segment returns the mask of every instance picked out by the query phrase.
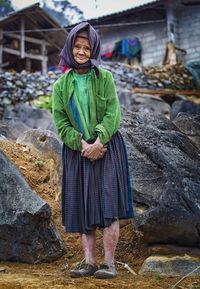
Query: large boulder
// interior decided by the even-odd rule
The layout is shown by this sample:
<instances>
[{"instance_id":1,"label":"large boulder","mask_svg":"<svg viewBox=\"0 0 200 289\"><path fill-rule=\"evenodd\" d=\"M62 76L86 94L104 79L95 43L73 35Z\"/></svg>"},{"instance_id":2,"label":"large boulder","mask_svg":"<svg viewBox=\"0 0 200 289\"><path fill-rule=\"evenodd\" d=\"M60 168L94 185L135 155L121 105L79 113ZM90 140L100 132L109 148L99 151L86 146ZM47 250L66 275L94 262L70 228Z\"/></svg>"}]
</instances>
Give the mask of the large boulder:
<instances>
[{"instance_id":1,"label":"large boulder","mask_svg":"<svg viewBox=\"0 0 200 289\"><path fill-rule=\"evenodd\" d=\"M182 133L173 123L162 115L158 115L143 113L133 113L129 111L124 111L122 127L121 131L124 136L127 146L132 177L132 185L134 193L134 202L140 209L140 214L136 215L136 223L138 227L144 234L144 239L148 244L161 243L166 243L187 246L193 246L200 247L200 183L199 179L200 171L200 152L187 136Z\"/></svg>"},{"instance_id":2,"label":"large boulder","mask_svg":"<svg viewBox=\"0 0 200 289\"><path fill-rule=\"evenodd\" d=\"M180 130L181 131L188 136L197 147L200 151L200 114L192 115L193 114L183 113L179 113L173 122Z\"/></svg>"},{"instance_id":3,"label":"large boulder","mask_svg":"<svg viewBox=\"0 0 200 289\"><path fill-rule=\"evenodd\" d=\"M139 274L143 275L147 275L158 274L162 276L180 276L189 274L191 276L200 276L200 260L199 258L191 257L187 255L183 256L161 256L157 255L159 256L152 256L147 258L144 262L141 269L140 268Z\"/></svg>"},{"instance_id":4,"label":"large boulder","mask_svg":"<svg viewBox=\"0 0 200 289\"><path fill-rule=\"evenodd\" d=\"M137 94L130 91L124 89L120 89L118 93L119 98L121 105L122 105L130 110L134 112L147 112L151 113L169 115L170 113L170 105L164 101L160 98L152 95L144 94Z\"/></svg>"},{"instance_id":5,"label":"large boulder","mask_svg":"<svg viewBox=\"0 0 200 289\"><path fill-rule=\"evenodd\" d=\"M17 169L3 152L0 151L0 233L0 260L6 260L30 263L36 263L44 261L51 261L56 259L62 255L65 251L64 244L51 218L51 210L48 204L32 191L22 176Z\"/></svg>"},{"instance_id":6,"label":"large boulder","mask_svg":"<svg viewBox=\"0 0 200 289\"><path fill-rule=\"evenodd\" d=\"M39 128L42 129L46 130L50 129L54 131L55 131L55 126L54 126L52 117L51 113L44 109L36 108L31 106L24 103L19 103L15 105L10 105L5 109L4 114L4 120L9 120L11 119L16 121L20 121L30 128L35 129Z\"/></svg>"},{"instance_id":7,"label":"large boulder","mask_svg":"<svg viewBox=\"0 0 200 289\"><path fill-rule=\"evenodd\" d=\"M23 134L29 127L24 124L23 122L15 120L9 120L5 121L0 121L0 135L2 135L7 139L11 140L15 140Z\"/></svg>"},{"instance_id":8,"label":"large boulder","mask_svg":"<svg viewBox=\"0 0 200 289\"><path fill-rule=\"evenodd\" d=\"M61 156L62 144L60 140L54 132L48 130L36 129L30 129L26 131L25 130L24 134L17 138L16 142L21 144L26 145L37 150L43 157L48 158L52 158L56 160L54 161L60 161Z\"/></svg>"},{"instance_id":9,"label":"large boulder","mask_svg":"<svg viewBox=\"0 0 200 289\"><path fill-rule=\"evenodd\" d=\"M32 149L37 150L37 154L42 158L48 159L52 159L53 160L53 164L50 168L51 182L55 184L61 185L61 156L62 144L60 140L54 132L48 130L34 129L30 129L26 131L25 130L24 134L19 137L16 142L23 145L26 145Z\"/></svg>"},{"instance_id":10,"label":"large boulder","mask_svg":"<svg viewBox=\"0 0 200 289\"><path fill-rule=\"evenodd\" d=\"M188 113L193 115L200 114L200 104L197 104L191 101L187 100L178 100L174 102L171 107L170 118L172 120L174 120L178 114L182 112L184 113Z\"/></svg>"}]
</instances>

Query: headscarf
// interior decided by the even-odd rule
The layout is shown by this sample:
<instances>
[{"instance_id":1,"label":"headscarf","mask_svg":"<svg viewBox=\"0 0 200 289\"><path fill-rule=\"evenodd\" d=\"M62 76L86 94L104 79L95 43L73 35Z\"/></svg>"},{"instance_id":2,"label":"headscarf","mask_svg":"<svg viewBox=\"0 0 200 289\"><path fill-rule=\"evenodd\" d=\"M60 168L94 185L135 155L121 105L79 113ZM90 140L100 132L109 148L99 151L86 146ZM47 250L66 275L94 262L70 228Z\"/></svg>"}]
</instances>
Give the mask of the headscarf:
<instances>
[{"instance_id":1,"label":"headscarf","mask_svg":"<svg viewBox=\"0 0 200 289\"><path fill-rule=\"evenodd\" d=\"M83 22L75 26L69 33L67 37L66 42L60 54L61 59L59 63L63 66L66 66L70 68L80 69L81 68L95 68L95 70L98 76L98 67L100 64L100 39L98 34L94 28L87 22ZM81 29L83 32L87 31L87 33L90 45L91 51L91 55L90 60L83 64L79 64L74 60L73 56L72 51L76 37L77 37Z\"/></svg>"}]
</instances>

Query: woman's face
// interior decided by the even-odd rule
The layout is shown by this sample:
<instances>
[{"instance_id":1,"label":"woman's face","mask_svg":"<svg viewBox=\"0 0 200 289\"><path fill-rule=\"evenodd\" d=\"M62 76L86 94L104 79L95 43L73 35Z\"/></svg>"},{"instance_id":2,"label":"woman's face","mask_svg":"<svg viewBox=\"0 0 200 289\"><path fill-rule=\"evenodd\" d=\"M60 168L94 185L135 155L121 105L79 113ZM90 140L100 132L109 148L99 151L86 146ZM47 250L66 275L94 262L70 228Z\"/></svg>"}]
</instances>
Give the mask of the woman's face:
<instances>
[{"instance_id":1,"label":"woman's face","mask_svg":"<svg viewBox=\"0 0 200 289\"><path fill-rule=\"evenodd\" d=\"M87 62L90 58L91 54L90 44L88 39L86 38L80 37L76 37L74 45L72 52L74 59L78 64L83 64Z\"/></svg>"}]
</instances>

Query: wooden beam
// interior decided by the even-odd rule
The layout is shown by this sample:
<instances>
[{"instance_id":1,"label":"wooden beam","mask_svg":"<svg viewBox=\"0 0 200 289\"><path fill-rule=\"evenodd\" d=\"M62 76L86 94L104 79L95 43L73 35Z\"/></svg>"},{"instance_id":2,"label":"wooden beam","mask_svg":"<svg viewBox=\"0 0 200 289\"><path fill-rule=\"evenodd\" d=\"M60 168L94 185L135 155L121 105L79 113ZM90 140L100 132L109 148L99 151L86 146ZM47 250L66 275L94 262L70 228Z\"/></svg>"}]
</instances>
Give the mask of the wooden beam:
<instances>
[{"instance_id":1,"label":"wooden beam","mask_svg":"<svg viewBox=\"0 0 200 289\"><path fill-rule=\"evenodd\" d=\"M10 62L6 62L1 64L0 63L0 68L2 68L7 66L11 63Z\"/></svg>"},{"instance_id":2,"label":"wooden beam","mask_svg":"<svg viewBox=\"0 0 200 289\"><path fill-rule=\"evenodd\" d=\"M42 44L42 40L35 38L27 36L24 37L26 42L34 43L37 44L41 45ZM7 37L18 39L21 39L21 36L17 34L8 32L9 33L2 33ZM47 42L46 43L46 44L47 45L51 46L53 45Z\"/></svg>"},{"instance_id":3,"label":"wooden beam","mask_svg":"<svg viewBox=\"0 0 200 289\"><path fill-rule=\"evenodd\" d=\"M25 63L26 67L26 71L31 72L31 59L30 58L26 58L26 65Z\"/></svg>"},{"instance_id":4,"label":"wooden beam","mask_svg":"<svg viewBox=\"0 0 200 289\"><path fill-rule=\"evenodd\" d=\"M21 17L21 32L20 51L22 60L24 57L25 59L25 31L24 33L25 27L25 21L24 17Z\"/></svg>"},{"instance_id":5,"label":"wooden beam","mask_svg":"<svg viewBox=\"0 0 200 289\"><path fill-rule=\"evenodd\" d=\"M44 57L44 56L37 54L38 55L30 53L25 53L25 57L32 59L38 60L42 61Z\"/></svg>"},{"instance_id":6,"label":"wooden beam","mask_svg":"<svg viewBox=\"0 0 200 289\"><path fill-rule=\"evenodd\" d=\"M23 56L28 58L42 61L44 57L44 56L39 54L25 53L25 56ZM21 55L20 51L13 49L5 47L3 49L4 52L15 55L19 56Z\"/></svg>"},{"instance_id":7,"label":"wooden beam","mask_svg":"<svg viewBox=\"0 0 200 289\"><path fill-rule=\"evenodd\" d=\"M135 93L151 95L170 95L168 96L173 95L171 96L177 95L194 96L200 97L200 91L198 90L185 90L167 89L160 89L142 88L136 87L131 90L131 92Z\"/></svg>"},{"instance_id":8,"label":"wooden beam","mask_svg":"<svg viewBox=\"0 0 200 289\"><path fill-rule=\"evenodd\" d=\"M3 52L5 52L11 54L20 56L20 51L13 49L5 47L3 48Z\"/></svg>"},{"instance_id":9,"label":"wooden beam","mask_svg":"<svg viewBox=\"0 0 200 289\"><path fill-rule=\"evenodd\" d=\"M4 30L0 29L0 73L2 71L3 57L3 31Z\"/></svg>"},{"instance_id":10,"label":"wooden beam","mask_svg":"<svg viewBox=\"0 0 200 289\"><path fill-rule=\"evenodd\" d=\"M46 57L46 47L45 40L43 40L41 47L41 53L43 57L42 62L42 74L46 74L47 72L47 65L48 57Z\"/></svg>"}]
</instances>

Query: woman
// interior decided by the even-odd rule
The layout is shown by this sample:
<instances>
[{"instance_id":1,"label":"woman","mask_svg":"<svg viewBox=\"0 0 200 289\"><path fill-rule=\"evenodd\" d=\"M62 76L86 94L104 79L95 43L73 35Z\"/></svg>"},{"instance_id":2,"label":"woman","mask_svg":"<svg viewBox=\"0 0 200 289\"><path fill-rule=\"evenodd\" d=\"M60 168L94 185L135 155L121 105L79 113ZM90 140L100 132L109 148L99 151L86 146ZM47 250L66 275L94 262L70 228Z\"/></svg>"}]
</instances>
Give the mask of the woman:
<instances>
[{"instance_id":1,"label":"woman","mask_svg":"<svg viewBox=\"0 0 200 289\"><path fill-rule=\"evenodd\" d=\"M132 218L133 214L127 158L125 146L121 135L118 131L120 123L120 107L112 75L109 71L99 67L100 57L100 40L98 34L89 23L85 22L78 25L71 30L61 53L61 65L71 68L55 82L53 92L53 111L54 119L58 133L63 143L63 150L62 157L63 167L62 190L62 222L66 232L80 233L85 260L79 269L70 271L71 277L94 276L98 278L111 278L116 276L115 262L114 255L119 236L119 219ZM101 266L97 267L95 259L95 231L97 227L103 228L104 260Z\"/></svg>"}]
</instances>

